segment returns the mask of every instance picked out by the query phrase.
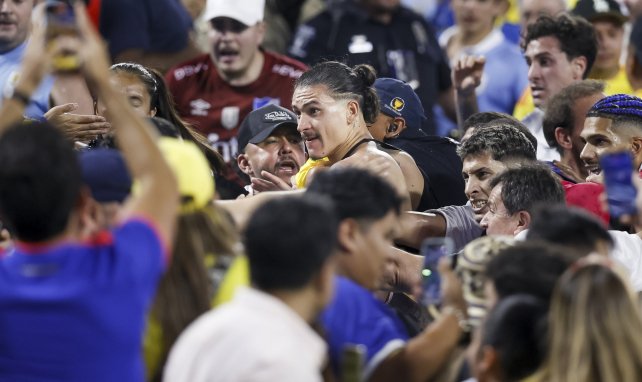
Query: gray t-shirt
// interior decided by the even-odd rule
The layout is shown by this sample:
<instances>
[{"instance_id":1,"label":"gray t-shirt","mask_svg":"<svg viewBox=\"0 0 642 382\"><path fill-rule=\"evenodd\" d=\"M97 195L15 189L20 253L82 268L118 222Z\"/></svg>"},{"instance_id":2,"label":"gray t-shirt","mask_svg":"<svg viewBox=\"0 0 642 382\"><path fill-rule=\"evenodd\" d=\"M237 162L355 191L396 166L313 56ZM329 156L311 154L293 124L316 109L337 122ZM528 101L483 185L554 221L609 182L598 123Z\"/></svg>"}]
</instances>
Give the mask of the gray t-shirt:
<instances>
[{"instance_id":1,"label":"gray t-shirt","mask_svg":"<svg viewBox=\"0 0 642 382\"><path fill-rule=\"evenodd\" d=\"M467 204L463 206L448 206L433 210L426 211L441 215L446 219L446 236L452 239L454 243L454 250L457 252L463 249L468 243L477 238L481 237L484 231L475 219L474 213L470 205Z\"/></svg>"}]
</instances>

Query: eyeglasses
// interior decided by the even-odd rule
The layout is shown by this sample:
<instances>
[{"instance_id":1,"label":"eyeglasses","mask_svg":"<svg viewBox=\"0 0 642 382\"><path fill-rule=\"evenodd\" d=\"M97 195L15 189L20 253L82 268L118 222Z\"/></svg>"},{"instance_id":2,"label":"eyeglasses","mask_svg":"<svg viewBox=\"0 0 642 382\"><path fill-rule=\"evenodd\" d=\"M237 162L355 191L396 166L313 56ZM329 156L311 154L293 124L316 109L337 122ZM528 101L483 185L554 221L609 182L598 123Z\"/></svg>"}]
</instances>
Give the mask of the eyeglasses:
<instances>
[{"instance_id":1,"label":"eyeglasses","mask_svg":"<svg viewBox=\"0 0 642 382\"><path fill-rule=\"evenodd\" d=\"M225 17L218 17L211 20L210 23L212 28L216 31L220 33L230 32L231 33L240 34L250 27L234 19L229 18Z\"/></svg>"}]
</instances>

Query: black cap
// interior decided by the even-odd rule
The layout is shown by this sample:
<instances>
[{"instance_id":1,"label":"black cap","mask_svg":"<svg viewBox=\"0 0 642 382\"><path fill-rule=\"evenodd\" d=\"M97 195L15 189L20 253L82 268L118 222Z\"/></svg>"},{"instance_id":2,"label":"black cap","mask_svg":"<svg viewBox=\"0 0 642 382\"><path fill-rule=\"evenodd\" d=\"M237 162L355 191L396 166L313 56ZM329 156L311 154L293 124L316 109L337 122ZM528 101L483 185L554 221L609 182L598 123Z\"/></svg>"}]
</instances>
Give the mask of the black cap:
<instances>
[{"instance_id":1,"label":"black cap","mask_svg":"<svg viewBox=\"0 0 642 382\"><path fill-rule=\"evenodd\" d=\"M586 19L591 22L601 19L611 19L623 24L628 20L628 16L624 15L620 6L615 0L579 0L572 12L573 13Z\"/></svg>"},{"instance_id":2,"label":"black cap","mask_svg":"<svg viewBox=\"0 0 642 382\"><path fill-rule=\"evenodd\" d=\"M244 119L240 127L238 135L238 152L243 153L248 143L258 144L267 138L276 128L283 126L290 126L297 129L297 118L295 114L289 110L280 106L269 104L268 105L252 111Z\"/></svg>"}]
</instances>

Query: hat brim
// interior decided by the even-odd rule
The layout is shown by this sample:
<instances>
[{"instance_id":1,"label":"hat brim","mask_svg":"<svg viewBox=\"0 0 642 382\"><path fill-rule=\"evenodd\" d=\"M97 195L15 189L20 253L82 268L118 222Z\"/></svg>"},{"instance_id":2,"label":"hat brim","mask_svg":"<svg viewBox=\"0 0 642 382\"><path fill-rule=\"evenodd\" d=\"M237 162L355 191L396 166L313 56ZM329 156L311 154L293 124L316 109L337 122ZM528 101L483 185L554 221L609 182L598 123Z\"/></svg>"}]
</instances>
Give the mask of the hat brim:
<instances>
[{"instance_id":1,"label":"hat brim","mask_svg":"<svg viewBox=\"0 0 642 382\"><path fill-rule=\"evenodd\" d=\"M260 143L266 139L272 132L278 128L290 125L296 129L297 127L297 123L292 121L283 121L263 130L249 140L248 143L256 144Z\"/></svg>"}]
</instances>

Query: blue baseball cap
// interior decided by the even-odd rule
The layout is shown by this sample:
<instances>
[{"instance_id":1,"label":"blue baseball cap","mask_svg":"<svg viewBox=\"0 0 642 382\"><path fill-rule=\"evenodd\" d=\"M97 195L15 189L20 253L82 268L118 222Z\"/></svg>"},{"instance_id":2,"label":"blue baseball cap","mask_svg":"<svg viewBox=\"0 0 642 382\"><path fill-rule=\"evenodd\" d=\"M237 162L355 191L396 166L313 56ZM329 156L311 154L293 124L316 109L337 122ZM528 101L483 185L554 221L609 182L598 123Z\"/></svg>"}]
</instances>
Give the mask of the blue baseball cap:
<instances>
[{"instance_id":1,"label":"blue baseball cap","mask_svg":"<svg viewBox=\"0 0 642 382\"><path fill-rule=\"evenodd\" d=\"M421 129L424 120L426 120L424 109L419 98L410 85L402 81L391 78L379 78L375 81L374 85L380 101L380 109L382 113L391 117L400 117L404 119L408 128L416 130Z\"/></svg>"},{"instance_id":2,"label":"blue baseball cap","mask_svg":"<svg viewBox=\"0 0 642 382\"><path fill-rule=\"evenodd\" d=\"M100 148L98 149L92 149L80 152L78 156L81 169L83 182L90 188L92 195L95 200L102 203L107 202L123 202L130 192L132 184L132 181L122 155L118 150Z\"/></svg>"}]
</instances>

